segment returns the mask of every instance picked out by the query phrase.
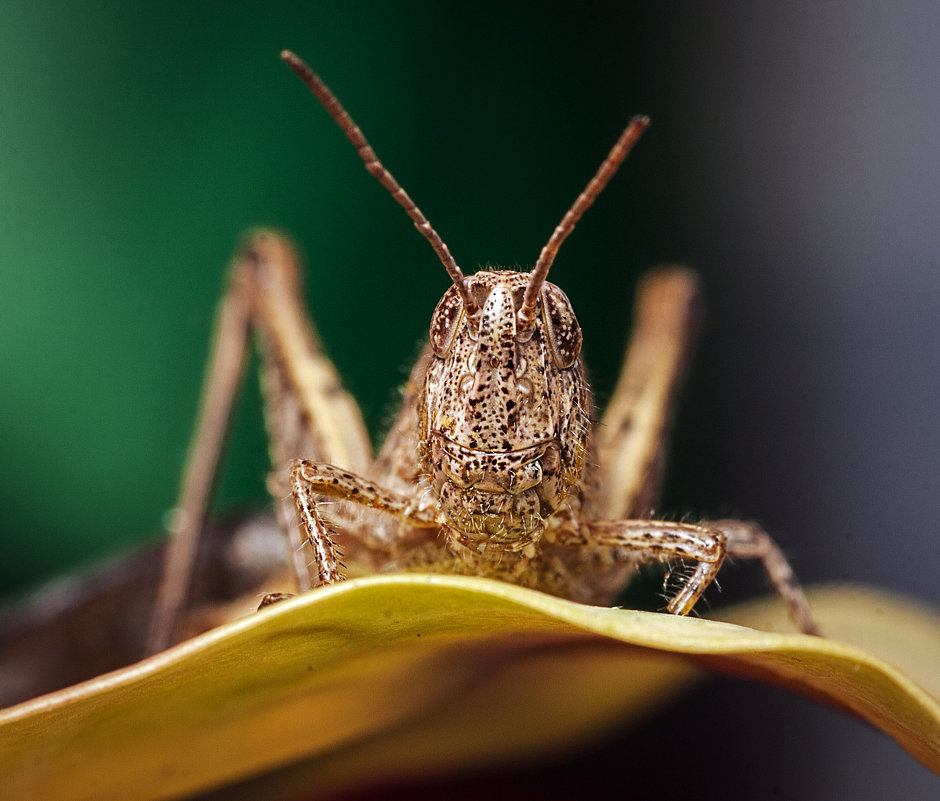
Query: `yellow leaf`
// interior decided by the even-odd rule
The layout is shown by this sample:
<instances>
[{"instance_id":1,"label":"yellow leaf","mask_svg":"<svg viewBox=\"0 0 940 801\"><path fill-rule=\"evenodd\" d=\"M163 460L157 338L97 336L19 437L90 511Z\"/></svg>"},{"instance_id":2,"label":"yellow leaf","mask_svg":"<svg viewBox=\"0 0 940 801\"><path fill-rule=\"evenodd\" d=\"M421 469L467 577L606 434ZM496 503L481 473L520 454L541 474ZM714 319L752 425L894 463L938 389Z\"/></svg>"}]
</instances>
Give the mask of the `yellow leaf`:
<instances>
[{"instance_id":1,"label":"yellow leaf","mask_svg":"<svg viewBox=\"0 0 940 801\"><path fill-rule=\"evenodd\" d=\"M811 598L828 638L760 631L734 624L635 611L583 606L496 581L448 576L392 575L353 580L315 591L213 630L144 662L0 712L0 797L7 799L174 799L263 775L262 784L244 784L245 797L280 798L303 790L310 796L340 789L364 777L370 781L498 762L577 745L629 719L637 719L702 676L700 668L760 677L852 712L886 732L929 768L940 772L940 711L937 667L940 617L909 603L856 588L820 591ZM765 602L728 613L738 622L777 628L779 606ZM932 695L879 656L904 666Z\"/></svg>"}]
</instances>

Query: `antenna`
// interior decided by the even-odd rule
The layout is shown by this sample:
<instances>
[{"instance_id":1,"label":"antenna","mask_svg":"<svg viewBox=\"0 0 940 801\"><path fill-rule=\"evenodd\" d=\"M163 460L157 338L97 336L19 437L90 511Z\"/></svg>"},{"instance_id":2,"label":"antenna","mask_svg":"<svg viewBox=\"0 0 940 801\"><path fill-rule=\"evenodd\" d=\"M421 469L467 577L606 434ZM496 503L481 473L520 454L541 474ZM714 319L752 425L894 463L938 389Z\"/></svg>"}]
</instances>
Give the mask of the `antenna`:
<instances>
[{"instance_id":1,"label":"antenna","mask_svg":"<svg viewBox=\"0 0 940 801\"><path fill-rule=\"evenodd\" d=\"M366 168L391 194L395 201L401 205L422 235L428 240L459 291L468 314L472 314L476 310L464 280L464 275L443 240L407 193L380 161L357 125L332 92L313 70L300 57L285 49L280 56L313 93L356 149Z\"/></svg>"},{"instance_id":2,"label":"antenna","mask_svg":"<svg viewBox=\"0 0 940 801\"><path fill-rule=\"evenodd\" d=\"M547 243L543 248L536 264L530 274L530 278L517 317L519 327L528 327L534 323L537 300L553 262L562 243L572 231L583 214L587 210L619 168L650 123L649 118L641 115L633 117L597 171L555 229Z\"/></svg>"}]
</instances>

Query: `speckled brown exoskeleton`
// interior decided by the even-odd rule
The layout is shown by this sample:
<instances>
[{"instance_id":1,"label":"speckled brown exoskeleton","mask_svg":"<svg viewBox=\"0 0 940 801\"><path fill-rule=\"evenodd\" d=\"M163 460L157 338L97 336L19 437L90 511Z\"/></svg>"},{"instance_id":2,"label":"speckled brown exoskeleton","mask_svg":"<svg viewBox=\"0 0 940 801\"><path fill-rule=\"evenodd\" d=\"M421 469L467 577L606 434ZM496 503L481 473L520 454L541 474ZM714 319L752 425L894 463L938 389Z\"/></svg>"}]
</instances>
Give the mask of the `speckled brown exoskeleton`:
<instances>
[{"instance_id":1,"label":"speckled brown exoskeleton","mask_svg":"<svg viewBox=\"0 0 940 801\"><path fill-rule=\"evenodd\" d=\"M816 630L806 599L786 559L770 537L755 523L725 520L695 524L649 519L659 487L671 409L699 315L696 276L682 268L663 268L646 277L639 289L632 337L613 396L598 423L580 354L583 334L565 292L546 280L559 247L623 161L647 125L646 117L634 117L550 238L530 273L491 269L465 276L436 231L375 155L359 129L322 81L294 54L281 55L325 107L358 152L369 172L385 186L433 247L453 282L431 316L429 337L406 383L401 410L375 459L359 410L321 348L299 298L299 270L295 251L283 236L267 230L251 233L237 257L220 311L201 412L178 506L177 523L153 625L151 648L170 644L184 600L228 420L252 333L260 350L273 469L269 483L280 525L289 536L298 591L358 575L390 570L462 573L505 580L585 603L610 603L640 563L681 561L690 567L665 609L681 616L691 611L728 556L760 559L796 624L806 633Z\"/></svg>"}]
</instances>

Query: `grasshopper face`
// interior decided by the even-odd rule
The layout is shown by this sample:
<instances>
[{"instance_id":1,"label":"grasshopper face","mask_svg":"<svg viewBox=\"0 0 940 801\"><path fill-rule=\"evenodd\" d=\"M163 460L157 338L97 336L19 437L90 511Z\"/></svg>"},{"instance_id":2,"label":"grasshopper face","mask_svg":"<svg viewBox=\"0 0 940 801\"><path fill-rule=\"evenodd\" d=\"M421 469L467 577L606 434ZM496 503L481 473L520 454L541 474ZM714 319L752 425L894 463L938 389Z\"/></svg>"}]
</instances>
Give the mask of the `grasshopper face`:
<instances>
[{"instance_id":1,"label":"grasshopper face","mask_svg":"<svg viewBox=\"0 0 940 801\"><path fill-rule=\"evenodd\" d=\"M562 506L571 488L578 483L585 463L586 442L591 422L592 405L580 357L581 331L568 298L555 285L545 282L539 294L536 318L528 324L518 316L530 275L509 271L481 271L465 279L465 289L475 308L468 309L456 284L445 293L433 315L429 336L434 356L428 369L419 415L423 468L438 499L446 533L461 543L479 549L519 551L540 537L547 519Z\"/></svg>"}]
</instances>

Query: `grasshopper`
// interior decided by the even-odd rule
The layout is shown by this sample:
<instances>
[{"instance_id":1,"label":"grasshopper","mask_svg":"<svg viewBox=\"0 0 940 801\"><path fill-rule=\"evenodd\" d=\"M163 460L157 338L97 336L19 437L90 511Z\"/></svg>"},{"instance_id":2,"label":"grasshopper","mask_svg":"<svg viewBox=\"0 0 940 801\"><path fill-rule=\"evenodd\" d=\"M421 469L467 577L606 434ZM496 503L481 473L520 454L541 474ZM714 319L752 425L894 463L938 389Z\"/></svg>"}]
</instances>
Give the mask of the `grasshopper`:
<instances>
[{"instance_id":1,"label":"grasshopper","mask_svg":"<svg viewBox=\"0 0 940 801\"><path fill-rule=\"evenodd\" d=\"M610 604L640 563L680 560L691 566L665 610L683 616L691 611L728 556L760 560L795 623L806 633L818 633L805 597L787 560L768 534L755 523L725 520L696 524L648 519L661 482L670 416L699 317L699 290L694 273L679 267L661 269L645 278L638 292L634 328L619 381L598 425L581 355L582 333L568 297L546 278L560 246L623 162L649 122L646 117L633 117L596 173L553 232L530 273L488 269L464 276L443 240L375 154L357 125L320 78L292 52L281 56L318 99L356 149L367 170L389 191L433 248L452 281L430 318L429 337L405 385L401 410L375 458L359 409L322 349L299 296L300 270L296 253L286 237L268 229L251 233L236 258L218 315L203 399L177 506L177 517L150 637L151 651L171 644L185 601L199 534L205 519L227 425L253 334L260 354L272 469L268 482L278 520L289 539L297 590L301 592L354 575L396 570L443 572L494 577L585 603ZM267 595L261 605L281 598Z\"/></svg>"}]
</instances>

